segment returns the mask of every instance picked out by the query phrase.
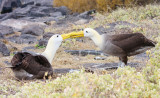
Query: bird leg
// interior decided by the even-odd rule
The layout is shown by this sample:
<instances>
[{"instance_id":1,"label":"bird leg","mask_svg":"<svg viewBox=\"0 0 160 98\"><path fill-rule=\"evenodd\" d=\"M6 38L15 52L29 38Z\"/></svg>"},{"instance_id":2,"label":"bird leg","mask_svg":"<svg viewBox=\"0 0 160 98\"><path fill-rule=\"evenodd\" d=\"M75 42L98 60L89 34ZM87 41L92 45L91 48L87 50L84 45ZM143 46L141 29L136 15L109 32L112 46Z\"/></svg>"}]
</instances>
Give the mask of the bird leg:
<instances>
[{"instance_id":1,"label":"bird leg","mask_svg":"<svg viewBox=\"0 0 160 98\"><path fill-rule=\"evenodd\" d=\"M127 65L128 58L126 57L128 56L122 56L124 57L119 57L120 62L118 63L118 67L122 67L122 68Z\"/></svg>"}]
</instances>

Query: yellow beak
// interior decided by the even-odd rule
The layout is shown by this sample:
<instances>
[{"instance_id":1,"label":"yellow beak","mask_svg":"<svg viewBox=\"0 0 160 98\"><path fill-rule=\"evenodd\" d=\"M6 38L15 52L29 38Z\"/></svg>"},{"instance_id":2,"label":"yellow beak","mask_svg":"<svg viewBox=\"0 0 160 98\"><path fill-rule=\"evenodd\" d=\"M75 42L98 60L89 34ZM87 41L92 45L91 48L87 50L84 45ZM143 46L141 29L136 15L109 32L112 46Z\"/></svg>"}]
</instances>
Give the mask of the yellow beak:
<instances>
[{"instance_id":1,"label":"yellow beak","mask_svg":"<svg viewBox=\"0 0 160 98\"><path fill-rule=\"evenodd\" d=\"M70 34L62 34L61 36L63 39L64 40L70 38Z\"/></svg>"},{"instance_id":2,"label":"yellow beak","mask_svg":"<svg viewBox=\"0 0 160 98\"><path fill-rule=\"evenodd\" d=\"M83 31L79 31L81 32L72 32L67 34L63 34L61 35L63 39L64 40L69 38L73 38L84 37L84 35Z\"/></svg>"},{"instance_id":3,"label":"yellow beak","mask_svg":"<svg viewBox=\"0 0 160 98\"><path fill-rule=\"evenodd\" d=\"M84 35L83 31L78 31L80 32L73 32L69 33L71 38L72 38L84 37Z\"/></svg>"}]
</instances>

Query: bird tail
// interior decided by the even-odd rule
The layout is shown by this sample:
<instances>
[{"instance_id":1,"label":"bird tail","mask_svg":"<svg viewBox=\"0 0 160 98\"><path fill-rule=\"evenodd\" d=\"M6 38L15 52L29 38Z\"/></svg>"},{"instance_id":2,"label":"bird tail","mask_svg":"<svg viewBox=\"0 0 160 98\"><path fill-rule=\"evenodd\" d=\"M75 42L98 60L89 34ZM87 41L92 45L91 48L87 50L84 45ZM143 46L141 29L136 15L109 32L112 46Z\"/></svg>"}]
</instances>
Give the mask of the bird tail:
<instances>
[{"instance_id":1,"label":"bird tail","mask_svg":"<svg viewBox=\"0 0 160 98\"><path fill-rule=\"evenodd\" d=\"M148 39L146 43L147 46L151 46L156 47L154 46L158 43L155 41L154 41Z\"/></svg>"}]
</instances>

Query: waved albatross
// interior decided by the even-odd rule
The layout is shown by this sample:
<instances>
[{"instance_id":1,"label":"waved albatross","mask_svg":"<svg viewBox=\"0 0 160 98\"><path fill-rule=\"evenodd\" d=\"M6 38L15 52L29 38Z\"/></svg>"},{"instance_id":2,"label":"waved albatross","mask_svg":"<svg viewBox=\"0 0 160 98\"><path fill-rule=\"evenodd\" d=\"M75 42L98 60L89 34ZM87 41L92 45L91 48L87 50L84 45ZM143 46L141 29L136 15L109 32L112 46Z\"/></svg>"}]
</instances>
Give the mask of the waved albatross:
<instances>
[{"instance_id":1,"label":"waved albatross","mask_svg":"<svg viewBox=\"0 0 160 98\"><path fill-rule=\"evenodd\" d=\"M53 70L51 64L55 54L57 50L61 44L61 42L65 39L69 38L69 35L65 34L60 35L56 34L57 35L53 35L48 41L48 43L45 50L42 54L38 54L34 55L27 52L19 52L14 55L11 61L12 66L11 67L12 71L13 71L16 78L20 80L26 80L39 79L43 79L45 77L46 79L53 75Z\"/></svg>"},{"instance_id":2,"label":"waved albatross","mask_svg":"<svg viewBox=\"0 0 160 98\"><path fill-rule=\"evenodd\" d=\"M120 34L112 35L104 34L100 35L98 32L93 29L89 28L87 28L83 30L85 31L81 31L76 33L72 35L72 38L81 37L88 37L92 39L96 46L97 46L105 53L114 56L118 56L120 61L121 62L117 65L120 67L123 67L128 64L127 63L128 59L127 56L131 56L139 54L144 52L149 49L153 47L155 47L156 42L153 41L146 38L143 34L139 33L125 34Z\"/></svg>"}]
</instances>

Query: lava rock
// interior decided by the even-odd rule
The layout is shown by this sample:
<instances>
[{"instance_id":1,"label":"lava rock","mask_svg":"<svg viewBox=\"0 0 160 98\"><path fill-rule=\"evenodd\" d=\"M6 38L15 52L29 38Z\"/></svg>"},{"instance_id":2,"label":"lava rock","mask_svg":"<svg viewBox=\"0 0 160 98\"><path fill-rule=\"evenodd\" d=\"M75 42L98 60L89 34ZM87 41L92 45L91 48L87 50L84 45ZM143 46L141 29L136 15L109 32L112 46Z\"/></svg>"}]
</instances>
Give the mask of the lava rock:
<instances>
[{"instance_id":1,"label":"lava rock","mask_svg":"<svg viewBox=\"0 0 160 98\"><path fill-rule=\"evenodd\" d=\"M27 34L23 34L20 36L15 35L11 37L6 38L10 41L18 44L28 43L26 44L32 44L36 42L37 40L35 36Z\"/></svg>"},{"instance_id":2,"label":"lava rock","mask_svg":"<svg viewBox=\"0 0 160 98\"><path fill-rule=\"evenodd\" d=\"M38 45L41 46L47 46L47 43L48 41L44 39L40 39L39 41L38 39Z\"/></svg>"},{"instance_id":3,"label":"lava rock","mask_svg":"<svg viewBox=\"0 0 160 98\"><path fill-rule=\"evenodd\" d=\"M0 39L4 39L4 37L2 33L0 33Z\"/></svg>"},{"instance_id":4,"label":"lava rock","mask_svg":"<svg viewBox=\"0 0 160 98\"><path fill-rule=\"evenodd\" d=\"M71 11L66 7L64 6L60 6L62 7L55 7L55 8L57 12L61 12L63 14L61 15L66 15L70 14Z\"/></svg>"},{"instance_id":5,"label":"lava rock","mask_svg":"<svg viewBox=\"0 0 160 98\"><path fill-rule=\"evenodd\" d=\"M12 12L13 9L16 8L20 7L22 5L20 0L4 0L0 3L2 3L0 6L0 12L3 13L7 13Z\"/></svg>"},{"instance_id":6,"label":"lava rock","mask_svg":"<svg viewBox=\"0 0 160 98\"><path fill-rule=\"evenodd\" d=\"M43 36L43 39L48 40L50 39L48 38L52 38L50 37L54 35L54 34L50 32L47 33L46 32Z\"/></svg>"},{"instance_id":7,"label":"lava rock","mask_svg":"<svg viewBox=\"0 0 160 98\"><path fill-rule=\"evenodd\" d=\"M11 27L0 25L0 33L3 35L9 35L14 33L13 29Z\"/></svg>"},{"instance_id":8,"label":"lava rock","mask_svg":"<svg viewBox=\"0 0 160 98\"><path fill-rule=\"evenodd\" d=\"M50 13L50 16L55 17L62 17L62 13L60 12L53 12L55 13Z\"/></svg>"},{"instance_id":9,"label":"lava rock","mask_svg":"<svg viewBox=\"0 0 160 98\"><path fill-rule=\"evenodd\" d=\"M0 42L0 51L3 55L4 56L9 56L10 55L10 51L9 50L4 43Z\"/></svg>"},{"instance_id":10,"label":"lava rock","mask_svg":"<svg viewBox=\"0 0 160 98\"><path fill-rule=\"evenodd\" d=\"M36 25L45 26L47 25L41 22L33 22L25 20L15 19L8 19L3 21L0 23L0 24L5 26L9 26L15 29L20 30L21 30L28 26L33 25L31 26Z\"/></svg>"},{"instance_id":11,"label":"lava rock","mask_svg":"<svg viewBox=\"0 0 160 98\"><path fill-rule=\"evenodd\" d=\"M70 53L73 55L80 55L84 56L89 55L103 55L108 56L108 55L103 53L102 51L90 50L65 50L65 52Z\"/></svg>"},{"instance_id":12,"label":"lava rock","mask_svg":"<svg viewBox=\"0 0 160 98\"><path fill-rule=\"evenodd\" d=\"M90 19L94 17L90 15L96 12L94 11L96 10L90 10L92 11L87 11L82 13L78 15L78 17L86 19Z\"/></svg>"},{"instance_id":13,"label":"lava rock","mask_svg":"<svg viewBox=\"0 0 160 98\"><path fill-rule=\"evenodd\" d=\"M37 25L32 25L34 26L31 25L26 27L21 31L23 35L24 34L28 34L38 36L42 35L44 32L43 28Z\"/></svg>"}]
</instances>

